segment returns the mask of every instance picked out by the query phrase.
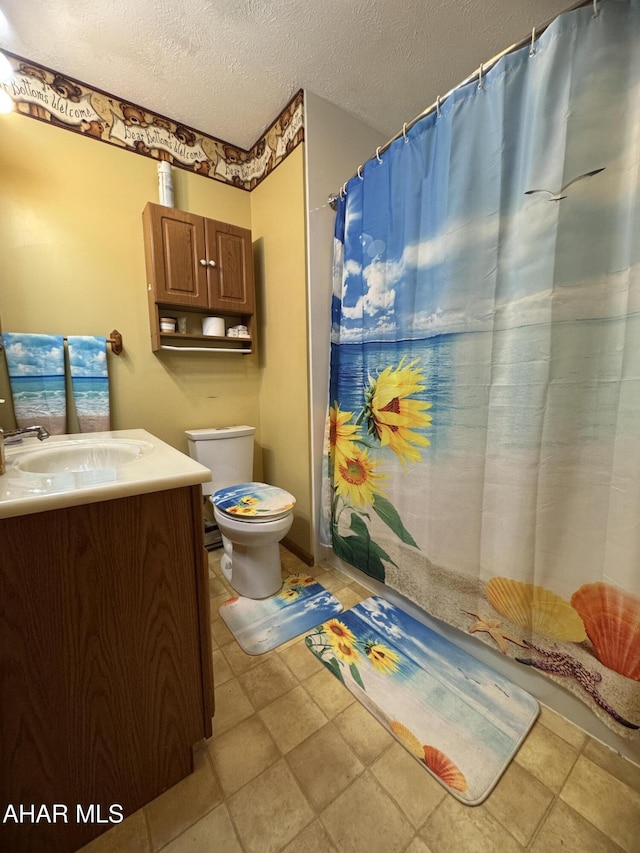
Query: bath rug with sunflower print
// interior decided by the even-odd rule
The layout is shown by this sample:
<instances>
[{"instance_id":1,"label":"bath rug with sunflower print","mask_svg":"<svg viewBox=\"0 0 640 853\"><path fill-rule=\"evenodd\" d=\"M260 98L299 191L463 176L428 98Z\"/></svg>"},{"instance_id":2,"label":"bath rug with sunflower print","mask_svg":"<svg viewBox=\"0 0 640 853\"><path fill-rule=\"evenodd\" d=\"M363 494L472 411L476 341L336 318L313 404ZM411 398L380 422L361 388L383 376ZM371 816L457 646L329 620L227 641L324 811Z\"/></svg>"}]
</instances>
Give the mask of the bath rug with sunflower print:
<instances>
[{"instance_id":1,"label":"bath rug with sunflower print","mask_svg":"<svg viewBox=\"0 0 640 853\"><path fill-rule=\"evenodd\" d=\"M311 576L303 574L286 576L282 589L269 598L257 600L238 596L220 605L219 613L244 651L251 655L262 654L305 632L331 617L342 612L343 606L332 594Z\"/></svg>"},{"instance_id":2,"label":"bath rug with sunflower print","mask_svg":"<svg viewBox=\"0 0 640 853\"><path fill-rule=\"evenodd\" d=\"M532 696L445 638L385 600L377 596L365 600L337 617L331 618L306 635L305 643L319 659L421 764L454 796L464 804L477 805L487 797L512 759L537 717L540 706Z\"/></svg>"}]
</instances>

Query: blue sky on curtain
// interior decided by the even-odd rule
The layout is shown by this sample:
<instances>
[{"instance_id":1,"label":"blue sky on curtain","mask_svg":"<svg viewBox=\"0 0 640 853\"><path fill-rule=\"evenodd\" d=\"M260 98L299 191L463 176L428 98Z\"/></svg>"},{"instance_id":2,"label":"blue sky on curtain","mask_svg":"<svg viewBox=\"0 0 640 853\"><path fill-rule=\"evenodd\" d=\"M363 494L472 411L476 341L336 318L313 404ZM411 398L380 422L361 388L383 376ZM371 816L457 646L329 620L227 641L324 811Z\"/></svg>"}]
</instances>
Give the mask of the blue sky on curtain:
<instances>
[{"instance_id":1,"label":"blue sky on curtain","mask_svg":"<svg viewBox=\"0 0 640 853\"><path fill-rule=\"evenodd\" d=\"M532 54L528 47L503 57L482 80L462 87L350 180L336 218L330 398L329 519L333 548L339 556L402 593L429 612L547 674L579 696L618 732L636 737L640 723L640 273L640 1L607 0L594 18L592 5L561 16L537 40Z\"/></svg>"}]
</instances>

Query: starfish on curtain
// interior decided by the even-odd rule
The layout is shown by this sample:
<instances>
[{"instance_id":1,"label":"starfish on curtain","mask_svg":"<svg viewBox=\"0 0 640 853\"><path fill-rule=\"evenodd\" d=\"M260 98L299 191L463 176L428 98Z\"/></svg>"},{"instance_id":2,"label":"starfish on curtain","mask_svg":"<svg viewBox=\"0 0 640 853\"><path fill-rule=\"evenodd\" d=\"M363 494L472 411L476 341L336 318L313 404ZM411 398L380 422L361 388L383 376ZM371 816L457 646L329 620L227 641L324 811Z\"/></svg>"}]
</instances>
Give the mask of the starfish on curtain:
<instances>
[{"instance_id":1,"label":"starfish on curtain","mask_svg":"<svg viewBox=\"0 0 640 853\"><path fill-rule=\"evenodd\" d=\"M507 647L505 639L519 646L524 647L523 642L504 631L499 621L494 619L486 619L478 614L465 610L464 612L471 616L474 616L478 621L468 628L468 633L485 632L489 634L496 643L503 654L507 655Z\"/></svg>"},{"instance_id":2,"label":"starfish on curtain","mask_svg":"<svg viewBox=\"0 0 640 853\"><path fill-rule=\"evenodd\" d=\"M599 693L596 685L602 681L602 675L597 672L591 672L579 661L567 654L560 652L552 652L538 647L529 642L525 641L526 646L533 649L545 657L545 660L516 658L517 662L534 667L542 671L562 676L573 677L578 683L594 700L598 705L619 723L628 728L636 730L640 728L622 717L607 703Z\"/></svg>"}]
</instances>

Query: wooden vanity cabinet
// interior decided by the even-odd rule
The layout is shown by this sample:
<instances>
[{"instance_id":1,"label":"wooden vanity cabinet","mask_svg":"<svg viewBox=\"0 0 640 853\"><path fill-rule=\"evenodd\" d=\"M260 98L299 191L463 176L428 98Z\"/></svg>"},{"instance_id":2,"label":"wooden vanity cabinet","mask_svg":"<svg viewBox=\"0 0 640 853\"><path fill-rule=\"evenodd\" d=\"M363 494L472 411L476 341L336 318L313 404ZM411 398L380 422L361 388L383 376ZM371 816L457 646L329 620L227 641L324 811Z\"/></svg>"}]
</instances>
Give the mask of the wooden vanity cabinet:
<instances>
[{"instance_id":1,"label":"wooden vanity cabinet","mask_svg":"<svg viewBox=\"0 0 640 853\"><path fill-rule=\"evenodd\" d=\"M161 333L158 325L160 315L182 310L186 311L229 315L242 318L249 327L255 309L254 276L251 232L247 229L149 202L143 212L145 251L153 348L159 348Z\"/></svg>"},{"instance_id":2,"label":"wooden vanity cabinet","mask_svg":"<svg viewBox=\"0 0 640 853\"><path fill-rule=\"evenodd\" d=\"M0 520L0 802L17 807L66 805L68 821L6 821L0 825L0 849L17 853L70 853L115 824L108 819L123 814L125 818L192 772L192 747L212 732L213 688L206 553L202 546L202 489L199 484ZM93 820L78 821L78 806Z\"/></svg>"}]
</instances>

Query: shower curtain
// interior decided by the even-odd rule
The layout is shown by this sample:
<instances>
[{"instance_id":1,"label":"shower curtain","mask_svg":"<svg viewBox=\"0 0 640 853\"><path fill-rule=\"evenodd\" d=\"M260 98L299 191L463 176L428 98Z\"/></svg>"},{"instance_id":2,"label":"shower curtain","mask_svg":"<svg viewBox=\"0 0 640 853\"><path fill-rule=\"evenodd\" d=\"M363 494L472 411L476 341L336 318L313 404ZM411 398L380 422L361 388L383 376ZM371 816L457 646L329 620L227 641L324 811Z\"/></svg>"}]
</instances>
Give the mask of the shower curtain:
<instances>
[{"instance_id":1,"label":"shower curtain","mask_svg":"<svg viewBox=\"0 0 640 853\"><path fill-rule=\"evenodd\" d=\"M327 527L334 553L440 618L550 677L583 699L601 719L622 735L638 737L640 715L640 2L612 0L561 15L534 44L503 57L481 80L463 86L370 161L348 183L338 203L335 238L329 426L325 503Z\"/></svg>"}]
</instances>

